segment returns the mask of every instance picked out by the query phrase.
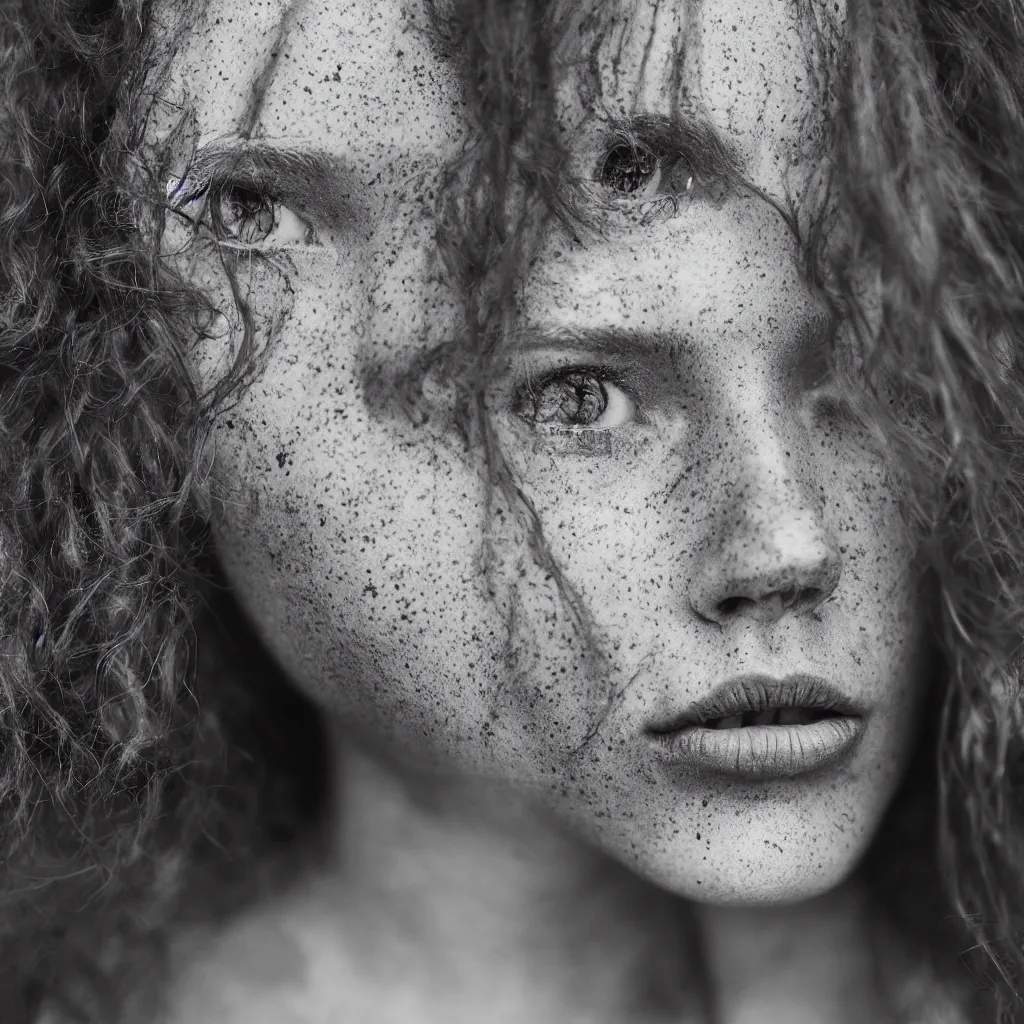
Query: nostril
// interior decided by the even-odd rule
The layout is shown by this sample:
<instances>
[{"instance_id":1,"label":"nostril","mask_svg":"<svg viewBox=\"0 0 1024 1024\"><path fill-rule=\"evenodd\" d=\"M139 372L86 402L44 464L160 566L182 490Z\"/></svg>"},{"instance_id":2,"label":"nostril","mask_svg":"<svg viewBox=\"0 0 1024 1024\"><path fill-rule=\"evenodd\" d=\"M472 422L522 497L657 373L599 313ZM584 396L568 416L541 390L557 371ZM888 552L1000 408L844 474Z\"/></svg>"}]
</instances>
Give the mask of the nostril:
<instances>
[{"instance_id":1,"label":"nostril","mask_svg":"<svg viewBox=\"0 0 1024 1024\"><path fill-rule=\"evenodd\" d=\"M716 607L716 617L719 621L741 617L746 617L776 621L789 611L800 611L817 606L825 596L821 588L811 587L791 587L781 590L774 590L757 597L734 594L719 601Z\"/></svg>"},{"instance_id":2,"label":"nostril","mask_svg":"<svg viewBox=\"0 0 1024 1024\"><path fill-rule=\"evenodd\" d=\"M757 509L748 513L745 508L704 539L687 590L690 607L701 620L721 626L746 621L770 625L786 617L817 616L818 609L830 600L840 581L844 563L838 543L811 506L797 508L793 495L781 495L771 506L771 516L763 515L763 507L771 496L759 496Z\"/></svg>"},{"instance_id":3,"label":"nostril","mask_svg":"<svg viewBox=\"0 0 1024 1024\"><path fill-rule=\"evenodd\" d=\"M738 596L731 596L720 601L718 605L719 614L724 618L729 617L734 617L743 612L750 610L758 603L748 597Z\"/></svg>"}]
</instances>

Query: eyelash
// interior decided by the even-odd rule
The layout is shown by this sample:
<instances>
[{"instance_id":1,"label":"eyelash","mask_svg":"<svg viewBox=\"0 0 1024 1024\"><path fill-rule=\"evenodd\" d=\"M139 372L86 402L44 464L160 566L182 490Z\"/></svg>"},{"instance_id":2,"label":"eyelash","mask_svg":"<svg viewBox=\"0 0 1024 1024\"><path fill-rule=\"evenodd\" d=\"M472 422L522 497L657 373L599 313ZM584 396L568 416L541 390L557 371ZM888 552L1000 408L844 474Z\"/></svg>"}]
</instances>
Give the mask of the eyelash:
<instances>
[{"instance_id":1,"label":"eyelash","mask_svg":"<svg viewBox=\"0 0 1024 1024\"><path fill-rule=\"evenodd\" d=\"M718 204L728 193L727 182L734 177L734 171L718 153L699 155L691 159L671 147L664 150L625 138L613 137L608 142L591 178L599 208L611 215L624 215L646 226L657 220L678 215L683 206L698 200Z\"/></svg>"},{"instance_id":2,"label":"eyelash","mask_svg":"<svg viewBox=\"0 0 1024 1024\"><path fill-rule=\"evenodd\" d=\"M226 178L211 178L202 181L192 188L188 188L187 177L168 189L168 196L174 210L188 219L196 228L205 227L219 245L250 251L271 251L285 246L263 246L273 232L281 228L285 212L305 227L302 244L312 244L316 239L312 227L285 205L276 193L253 182L243 182ZM246 240L240 237L244 228L235 233L226 228L223 211L225 203L231 202L232 192L236 201L232 204L239 212L238 219L255 218L269 212L272 219L269 227L264 225L257 229L264 232L262 238ZM190 215L184 208L195 203L202 203L194 215ZM257 205L255 212L244 212L244 207ZM243 192L254 198L255 202L239 197Z\"/></svg>"},{"instance_id":3,"label":"eyelash","mask_svg":"<svg viewBox=\"0 0 1024 1024\"><path fill-rule=\"evenodd\" d=\"M657 195L646 198L648 202L663 199L678 198L690 192L695 184L695 176L685 161L678 159L669 161L657 153L647 148L620 141L610 146L606 151L597 169L596 180L603 187L615 193L617 199L634 198L635 193L644 191L655 180L658 186ZM663 181L674 177L681 178L684 171L687 179L681 189L675 189L667 193L659 191Z\"/></svg>"},{"instance_id":4,"label":"eyelash","mask_svg":"<svg viewBox=\"0 0 1024 1024\"><path fill-rule=\"evenodd\" d=\"M564 454L605 455L612 454L618 439L615 435L622 427L588 428L531 420L521 411L531 400L536 404L543 390L555 384L569 382L573 377L586 378L599 383L603 395L607 398L606 386L610 385L621 391L630 404L632 416L629 422L634 422L638 411L638 402L632 390L623 379L621 372L611 367L596 365L579 365L560 368L535 379L529 379L516 388L512 401L512 410L520 419L539 435L539 441L558 445L559 452ZM607 399L601 415L608 411Z\"/></svg>"}]
</instances>

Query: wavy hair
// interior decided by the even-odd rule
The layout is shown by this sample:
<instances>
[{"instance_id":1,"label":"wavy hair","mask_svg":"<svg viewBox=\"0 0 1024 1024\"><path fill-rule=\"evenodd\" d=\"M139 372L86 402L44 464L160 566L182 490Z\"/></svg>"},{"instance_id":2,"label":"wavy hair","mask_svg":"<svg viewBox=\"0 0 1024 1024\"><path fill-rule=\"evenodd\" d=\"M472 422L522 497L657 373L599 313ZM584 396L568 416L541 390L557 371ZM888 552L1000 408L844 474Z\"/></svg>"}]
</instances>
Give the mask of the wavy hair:
<instances>
[{"instance_id":1,"label":"wavy hair","mask_svg":"<svg viewBox=\"0 0 1024 1024\"><path fill-rule=\"evenodd\" d=\"M7 0L0 11L0 860L0 999L10 1020L30 1019L45 999L81 1021L117 1020L144 967L156 972L169 928L192 913L224 914L279 878L297 847L314 849L326 777L317 715L291 687L231 638L246 628L219 578L207 531L211 488L204 453L213 418L259 367L243 300L236 294L245 330L231 370L211 394L196 391L187 351L217 311L158 257L161 182L142 148L146 89L163 59L150 38L151 0ZM842 32L819 25L820 70L835 106L819 215L802 232L809 276L854 329L856 383L863 417L889 456L936 598L930 612L942 683L918 757L863 867L893 921L922 953L974 979L973 1021L1013 1020L1024 983L1024 731L1020 680L1024 566L1024 5L1018 0L852 0ZM572 4L551 0L434 0L438 43L462 70L475 139L451 171L438 210L438 245L466 305L467 341L451 371L463 382L466 430L486 453L492 481L524 502L489 435L478 388L491 341L509 317L510 297L547 217L576 220L553 103ZM534 558L548 559L540 525L524 507ZM225 890L226 864L243 885ZM815 21L817 0L796 0Z\"/></svg>"}]
</instances>

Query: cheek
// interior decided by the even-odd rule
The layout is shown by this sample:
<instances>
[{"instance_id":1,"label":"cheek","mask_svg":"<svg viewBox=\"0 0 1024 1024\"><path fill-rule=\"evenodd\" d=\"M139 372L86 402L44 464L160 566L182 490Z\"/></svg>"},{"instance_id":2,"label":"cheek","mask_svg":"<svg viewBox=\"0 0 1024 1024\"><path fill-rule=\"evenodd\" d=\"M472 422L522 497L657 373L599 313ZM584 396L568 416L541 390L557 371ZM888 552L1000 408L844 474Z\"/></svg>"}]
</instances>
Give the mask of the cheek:
<instances>
[{"instance_id":1,"label":"cheek","mask_svg":"<svg viewBox=\"0 0 1024 1024\"><path fill-rule=\"evenodd\" d=\"M220 560L257 630L290 677L330 711L392 742L414 757L453 759L487 772L515 763L534 775L538 762L566 756L584 735L588 687L565 667L581 660L579 639L553 580L526 555L526 539L515 514L495 494L489 515L483 473L449 428L450 410L435 408L425 422L414 423L403 411L394 384L419 356L455 335L455 305L428 282L431 278L414 246L381 245L376 251L402 254L397 260L371 256L360 269L303 267L284 305L284 324L269 343L266 369L235 406L220 416L215 437L216 506L215 539ZM205 374L224 357L211 342L199 362ZM270 296L276 280L269 276L257 293ZM275 320L265 311L260 324Z\"/></svg>"},{"instance_id":2,"label":"cheek","mask_svg":"<svg viewBox=\"0 0 1024 1024\"><path fill-rule=\"evenodd\" d=\"M812 615L784 620L765 637L755 630L733 629L727 635L698 621L690 607L690 588L701 556L721 519L707 498L723 492L713 475L700 481L686 474L695 461L685 441L639 448L630 458L526 456L517 461L528 496L539 515L552 556L564 569L569 586L589 611L601 667L586 694L593 709L604 696L616 714L601 735L612 737L623 723L639 732L652 704L673 694L674 702L704 695L716 679L746 670L812 670L838 682L873 709L861 754L837 791L845 793L862 829L872 829L900 778L912 745L931 666L927 653L925 606L914 561L914 541L901 516L894 486L881 465L850 436L833 433L806 449L803 474L822 502L825 527L837 540L843 567L835 594ZM567 680L579 671L574 649L561 642L545 645L544 652ZM542 637L539 620L531 626Z\"/></svg>"},{"instance_id":3,"label":"cheek","mask_svg":"<svg viewBox=\"0 0 1024 1024\"><path fill-rule=\"evenodd\" d=\"M576 626L552 580L528 558L518 540L485 542L486 503L479 477L425 440L402 450L371 426L349 432L308 429L293 432L291 443L268 436L223 455L222 465L244 466L248 482L226 471L221 477L240 498L234 508L225 504L215 527L219 555L258 631L295 683L351 725L368 730L412 760L438 759L488 774L514 769L535 777L541 764L565 763L584 737L588 710L601 700L580 668L585 660ZM252 406L252 413L264 419L267 407Z\"/></svg>"},{"instance_id":4,"label":"cheek","mask_svg":"<svg viewBox=\"0 0 1024 1024\"><path fill-rule=\"evenodd\" d=\"M885 708L891 708L892 723L906 730L931 668L928 643L928 595L916 561L916 541L901 512L895 482L875 463L845 480L838 478L833 501L843 560L843 608L849 620L849 664L866 677ZM892 744L898 749L909 749L908 732L892 734Z\"/></svg>"}]
</instances>

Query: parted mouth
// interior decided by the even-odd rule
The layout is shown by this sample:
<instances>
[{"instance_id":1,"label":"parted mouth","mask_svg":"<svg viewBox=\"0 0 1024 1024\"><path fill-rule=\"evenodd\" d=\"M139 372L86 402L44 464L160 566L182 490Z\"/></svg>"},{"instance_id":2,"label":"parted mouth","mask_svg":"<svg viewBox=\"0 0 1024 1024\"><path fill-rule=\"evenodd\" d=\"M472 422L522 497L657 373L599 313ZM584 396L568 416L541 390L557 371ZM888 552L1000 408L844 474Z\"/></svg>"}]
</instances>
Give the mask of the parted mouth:
<instances>
[{"instance_id":1,"label":"parted mouth","mask_svg":"<svg viewBox=\"0 0 1024 1024\"><path fill-rule=\"evenodd\" d=\"M756 726L779 726L808 725L830 718L839 717L841 713L830 710L811 707L784 707L769 707L762 711L749 711L723 717L709 719L686 727L693 728L718 729L732 729Z\"/></svg>"},{"instance_id":2,"label":"parted mouth","mask_svg":"<svg viewBox=\"0 0 1024 1024\"><path fill-rule=\"evenodd\" d=\"M716 730L758 727L811 725L827 719L861 716L863 710L837 688L822 678L808 675L795 675L780 679L762 675L745 675L726 680L705 697L689 706L680 714L649 729L653 734L665 734L696 729Z\"/></svg>"},{"instance_id":3,"label":"parted mouth","mask_svg":"<svg viewBox=\"0 0 1024 1024\"><path fill-rule=\"evenodd\" d=\"M760 675L747 675L725 681L704 698L648 729L653 751L667 771L681 771L685 777L723 777L750 783L806 777L839 768L854 752L865 729L864 709L823 678L798 674L781 679Z\"/></svg>"}]
</instances>

